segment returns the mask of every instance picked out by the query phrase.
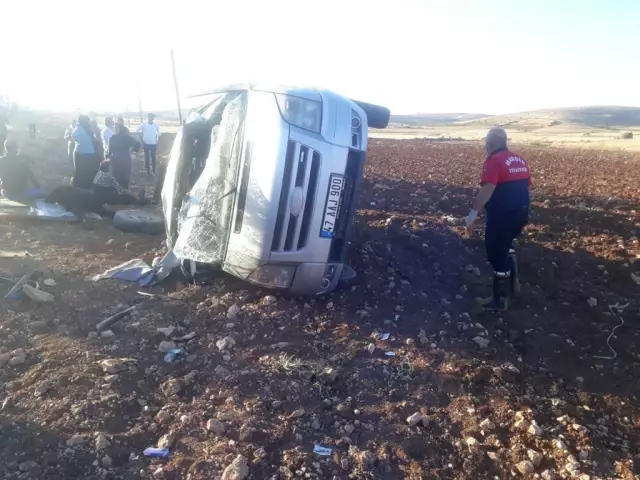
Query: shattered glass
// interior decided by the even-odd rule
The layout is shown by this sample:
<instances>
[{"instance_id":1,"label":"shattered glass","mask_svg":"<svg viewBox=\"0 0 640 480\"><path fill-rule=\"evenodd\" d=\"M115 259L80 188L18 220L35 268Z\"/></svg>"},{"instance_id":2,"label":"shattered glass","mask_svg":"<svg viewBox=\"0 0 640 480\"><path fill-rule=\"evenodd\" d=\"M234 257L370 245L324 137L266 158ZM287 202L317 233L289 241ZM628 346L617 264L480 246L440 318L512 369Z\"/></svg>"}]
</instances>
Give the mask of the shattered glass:
<instances>
[{"instance_id":1,"label":"shattered glass","mask_svg":"<svg viewBox=\"0 0 640 480\"><path fill-rule=\"evenodd\" d=\"M216 264L222 263L225 253L231 227L243 142L244 121L247 107L247 93L236 94L224 108L219 127L213 127L211 134L211 148L202 173L184 199L177 218L177 226L178 236L174 246L174 253L179 258L192 260L203 263Z\"/></svg>"}]
</instances>

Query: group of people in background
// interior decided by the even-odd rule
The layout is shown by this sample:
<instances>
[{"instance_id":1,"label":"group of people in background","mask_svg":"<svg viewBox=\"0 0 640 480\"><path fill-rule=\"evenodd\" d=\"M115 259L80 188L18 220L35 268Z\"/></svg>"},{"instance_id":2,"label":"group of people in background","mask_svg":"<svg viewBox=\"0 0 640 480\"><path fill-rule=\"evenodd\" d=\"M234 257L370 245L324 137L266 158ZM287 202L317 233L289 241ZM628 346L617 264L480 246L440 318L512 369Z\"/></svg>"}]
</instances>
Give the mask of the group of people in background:
<instances>
[{"instance_id":1,"label":"group of people in background","mask_svg":"<svg viewBox=\"0 0 640 480\"><path fill-rule=\"evenodd\" d=\"M155 176L157 146L160 135L160 131L153 114L149 114L146 121L138 127L136 139L124 124L123 118L106 118L102 129L98 124L95 114L81 115L72 121L64 133L64 137L68 142L68 155L73 174L71 185L58 187L51 192L41 188L30 168L28 159L22 157L17 141L12 139L6 140L7 132L6 126L8 122L0 111L0 192L4 198L34 206L36 199L50 199L56 190L65 189L65 195L69 196L67 190L72 189L89 194L103 204L138 205L148 203L144 197L144 192L139 196L134 195L129 188L132 170L132 153L144 149L146 173ZM30 138L34 137L33 127L30 123L29 130Z\"/></svg>"},{"instance_id":2,"label":"group of people in background","mask_svg":"<svg viewBox=\"0 0 640 480\"><path fill-rule=\"evenodd\" d=\"M138 152L142 146L144 151L146 172L150 175L155 175L157 146L160 135L160 131L153 114L149 114L147 120L138 127L137 131L140 141L132 136L128 128L124 124L123 118L119 117L115 120L106 118L104 128L99 128L94 116L82 115L72 122L65 132L64 138L68 140L68 155L74 171L72 183L75 187L87 189L92 187L93 181L103 161L109 162L109 171L123 188L127 189L130 182L132 166L132 152Z\"/></svg>"}]
</instances>

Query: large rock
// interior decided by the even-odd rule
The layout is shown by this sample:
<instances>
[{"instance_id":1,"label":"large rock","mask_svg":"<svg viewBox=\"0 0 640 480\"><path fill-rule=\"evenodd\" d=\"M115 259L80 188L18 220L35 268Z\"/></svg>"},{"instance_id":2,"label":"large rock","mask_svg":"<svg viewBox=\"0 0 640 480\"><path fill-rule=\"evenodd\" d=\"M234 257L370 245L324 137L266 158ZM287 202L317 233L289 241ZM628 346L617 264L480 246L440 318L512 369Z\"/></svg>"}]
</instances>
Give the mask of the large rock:
<instances>
[{"instance_id":1,"label":"large rock","mask_svg":"<svg viewBox=\"0 0 640 480\"><path fill-rule=\"evenodd\" d=\"M82 435L78 434L74 434L71 438L67 440L66 445L69 447L75 447L83 445L87 442L87 439Z\"/></svg>"},{"instance_id":2,"label":"large rock","mask_svg":"<svg viewBox=\"0 0 640 480\"><path fill-rule=\"evenodd\" d=\"M104 434L100 433L96 436L95 441L95 447L97 451L99 451L107 449L112 444L109 440Z\"/></svg>"},{"instance_id":3,"label":"large rock","mask_svg":"<svg viewBox=\"0 0 640 480\"><path fill-rule=\"evenodd\" d=\"M224 424L220 421L216 419L211 419L207 421L206 427L208 431L213 433L216 435L221 435L225 433L225 428Z\"/></svg>"},{"instance_id":4,"label":"large rock","mask_svg":"<svg viewBox=\"0 0 640 480\"><path fill-rule=\"evenodd\" d=\"M171 341L161 341L158 347L158 351L164 353L166 353L173 349L177 348L177 346L175 342Z\"/></svg>"},{"instance_id":5,"label":"large rock","mask_svg":"<svg viewBox=\"0 0 640 480\"><path fill-rule=\"evenodd\" d=\"M226 467L222 475L221 480L243 480L247 478L249 474L248 462L247 458L241 455L238 455L231 464Z\"/></svg>"},{"instance_id":6,"label":"large rock","mask_svg":"<svg viewBox=\"0 0 640 480\"><path fill-rule=\"evenodd\" d=\"M529 477L530 475L534 473L535 469L534 464L530 461L526 460L528 461L523 461L516 464L516 468L521 475L525 477Z\"/></svg>"},{"instance_id":7,"label":"large rock","mask_svg":"<svg viewBox=\"0 0 640 480\"><path fill-rule=\"evenodd\" d=\"M128 369L128 365L136 361L132 359L122 358L115 358L113 359L108 359L100 361L99 364L102 368L105 373L112 374L116 374L120 372Z\"/></svg>"}]
</instances>

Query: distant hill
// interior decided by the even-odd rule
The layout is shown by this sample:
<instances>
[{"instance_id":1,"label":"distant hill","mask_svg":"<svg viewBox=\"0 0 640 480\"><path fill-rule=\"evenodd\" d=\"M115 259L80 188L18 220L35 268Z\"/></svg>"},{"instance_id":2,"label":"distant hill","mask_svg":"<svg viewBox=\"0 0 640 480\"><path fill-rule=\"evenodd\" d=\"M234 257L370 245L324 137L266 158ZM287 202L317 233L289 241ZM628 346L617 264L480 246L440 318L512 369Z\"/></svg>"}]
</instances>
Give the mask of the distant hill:
<instances>
[{"instance_id":1,"label":"distant hill","mask_svg":"<svg viewBox=\"0 0 640 480\"><path fill-rule=\"evenodd\" d=\"M587 106L584 107L549 109L502 115L480 115L459 113L443 114L392 115L391 123L415 126L422 125L447 124L484 127L503 126L513 129L532 129L556 126L566 124L589 127L612 128L640 127L640 107L604 106Z\"/></svg>"},{"instance_id":2,"label":"distant hill","mask_svg":"<svg viewBox=\"0 0 640 480\"><path fill-rule=\"evenodd\" d=\"M475 120L487 117L489 115L480 114L458 113L427 113L425 114L399 115L391 115L390 122L395 124L414 125L424 125L445 124Z\"/></svg>"}]
</instances>

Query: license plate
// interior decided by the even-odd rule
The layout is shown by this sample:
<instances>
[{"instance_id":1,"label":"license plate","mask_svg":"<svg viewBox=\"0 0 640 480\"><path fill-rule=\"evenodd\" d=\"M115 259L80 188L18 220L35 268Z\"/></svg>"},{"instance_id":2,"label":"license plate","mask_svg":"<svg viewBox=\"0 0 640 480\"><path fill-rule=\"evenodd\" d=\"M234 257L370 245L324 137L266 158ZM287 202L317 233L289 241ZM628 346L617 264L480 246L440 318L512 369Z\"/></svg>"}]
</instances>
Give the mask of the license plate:
<instances>
[{"instance_id":1,"label":"license plate","mask_svg":"<svg viewBox=\"0 0 640 480\"><path fill-rule=\"evenodd\" d=\"M331 175L330 180L323 220L320 236L326 238L333 238L335 235L335 231L345 180L342 175Z\"/></svg>"}]
</instances>

